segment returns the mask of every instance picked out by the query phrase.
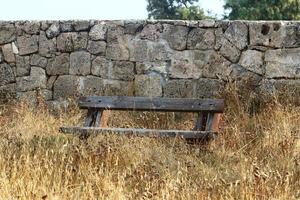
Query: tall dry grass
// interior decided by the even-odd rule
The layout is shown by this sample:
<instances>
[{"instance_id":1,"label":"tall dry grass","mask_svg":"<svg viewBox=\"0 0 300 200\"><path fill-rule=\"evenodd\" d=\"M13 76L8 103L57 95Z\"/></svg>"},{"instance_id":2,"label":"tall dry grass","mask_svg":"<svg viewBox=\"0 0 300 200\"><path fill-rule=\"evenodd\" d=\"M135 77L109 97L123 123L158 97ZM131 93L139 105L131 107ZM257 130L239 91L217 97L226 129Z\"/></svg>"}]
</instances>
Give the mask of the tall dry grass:
<instances>
[{"instance_id":1,"label":"tall dry grass","mask_svg":"<svg viewBox=\"0 0 300 200\"><path fill-rule=\"evenodd\" d=\"M85 142L81 141L76 137L61 135L57 129L62 125L72 125L80 123L84 113L75 108L59 115L53 115L42 107L35 111L25 104L3 105L0 109L0 199L300 199L300 108L290 105L283 105L275 101L261 108L259 112L249 112L251 106L249 102L241 103L237 94L227 95L227 105L221 126L220 137L206 146L191 145L180 139L161 139L130 137L111 135L102 135L90 138ZM174 114L125 113L119 112L113 112L108 123L111 126L169 128L191 128L194 122L189 114L184 117Z\"/></svg>"}]
</instances>

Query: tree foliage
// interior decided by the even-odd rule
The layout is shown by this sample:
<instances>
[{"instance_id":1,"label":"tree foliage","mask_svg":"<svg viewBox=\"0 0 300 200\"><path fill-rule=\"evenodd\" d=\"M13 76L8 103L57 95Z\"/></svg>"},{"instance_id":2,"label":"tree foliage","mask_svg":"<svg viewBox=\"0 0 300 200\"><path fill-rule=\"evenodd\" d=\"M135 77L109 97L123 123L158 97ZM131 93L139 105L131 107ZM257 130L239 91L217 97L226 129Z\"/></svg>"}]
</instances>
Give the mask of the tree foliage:
<instances>
[{"instance_id":1,"label":"tree foliage","mask_svg":"<svg viewBox=\"0 0 300 200\"><path fill-rule=\"evenodd\" d=\"M225 4L224 8L230 12L224 17L231 20L241 19L246 20L300 20L300 0L225 0Z\"/></svg>"},{"instance_id":2,"label":"tree foliage","mask_svg":"<svg viewBox=\"0 0 300 200\"><path fill-rule=\"evenodd\" d=\"M160 19L173 19L194 20L198 20L206 18L208 18L205 14L203 10L203 9L196 5L194 4L199 1L197 0L147 0L148 4L147 6L148 16L149 18Z\"/></svg>"}]
</instances>

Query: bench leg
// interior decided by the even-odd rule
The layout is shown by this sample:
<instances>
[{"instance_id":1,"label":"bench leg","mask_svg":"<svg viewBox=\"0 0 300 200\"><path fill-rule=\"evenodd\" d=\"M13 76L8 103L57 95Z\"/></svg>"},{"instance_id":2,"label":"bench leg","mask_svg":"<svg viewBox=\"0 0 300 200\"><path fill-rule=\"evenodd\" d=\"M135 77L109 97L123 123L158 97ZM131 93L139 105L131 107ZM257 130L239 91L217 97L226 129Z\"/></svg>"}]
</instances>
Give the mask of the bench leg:
<instances>
[{"instance_id":1,"label":"bench leg","mask_svg":"<svg viewBox=\"0 0 300 200\"><path fill-rule=\"evenodd\" d=\"M221 116L221 114L219 113L209 113L207 119L206 126L205 130L208 131L214 131L218 132L219 127L219 123Z\"/></svg>"},{"instance_id":2,"label":"bench leg","mask_svg":"<svg viewBox=\"0 0 300 200\"><path fill-rule=\"evenodd\" d=\"M86 118L84 125L84 127L99 127L100 125L101 118L103 110L95 109L88 109L87 115Z\"/></svg>"},{"instance_id":3,"label":"bench leg","mask_svg":"<svg viewBox=\"0 0 300 200\"><path fill-rule=\"evenodd\" d=\"M198 113L198 114L195 126L193 130L195 131L197 130L202 131L204 127L205 116L206 114L202 112L200 113Z\"/></svg>"}]
</instances>

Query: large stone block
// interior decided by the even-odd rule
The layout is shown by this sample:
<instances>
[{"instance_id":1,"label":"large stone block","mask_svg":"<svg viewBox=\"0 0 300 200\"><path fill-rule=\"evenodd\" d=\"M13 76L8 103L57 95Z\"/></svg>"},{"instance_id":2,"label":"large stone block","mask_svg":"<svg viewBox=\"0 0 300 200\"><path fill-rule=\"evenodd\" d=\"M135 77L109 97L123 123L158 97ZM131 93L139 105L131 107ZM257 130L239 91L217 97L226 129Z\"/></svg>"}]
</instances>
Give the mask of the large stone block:
<instances>
[{"instance_id":1,"label":"large stone block","mask_svg":"<svg viewBox=\"0 0 300 200\"><path fill-rule=\"evenodd\" d=\"M78 96L80 92L80 81L79 83L80 78L78 76L68 75L61 75L63 76L59 76L55 82L53 88L53 99L56 99L72 97Z\"/></svg>"},{"instance_id":2,"label":"large stone block","mask_svg":"<svg viewBox=\"0 0 300 200\"><path fill-rule=\"evenodd\" d=\"M79 20L74 22L73 21L73 26L76 32L77 31L86 31L90 29L90 25L91 25L90 21L86 20Z\"/></svg>"},{"instance_id":3,"label":"large stone block","mask_svg":"<svg viewBox=\"0 0 300 200\"><path fill-rule=\"evenodd\" d=\"M5 86L0 86L0 103L6 103L13 99L15 99L16 95L16 84L14 83L10 83L12 84L3 85Z\"/></svg>"},{"instance_id":4,"label":"large stone block","mask_svg":"<svg viewBox=\"0 0 300 200\"><path fill-rule=\"evenodd\" d=\"M15 56L13 50L12 45L13 44L9 43L2 46L2 51L4 56L4 60L9 63L13 63L16 62Z\"/></svg>"},{"instance_id":5,"label":"large stone block","mask_svg":"<svg viewBox=\"0 0 300 200\"><path fill-rule=\"evenodd\" d=\"M106 38L107 29L107 25L103 23L99 24L97 24L92 27L89 33L89 38L92 40L105 40Z\"/></svg>"},{"instance_id":6,"label":"large stone block","mask_svg":"<svg viewBox=\"0 0 300 200\"><path fill-rule=\"evenodd\" d=\"M293 49L286 49L270 50L266 51L265 55L266 69L266 77L271 78L300 78L300 48L297 48Z\"/></svg>"},{"instance_id":7,"label":"large stone block","mask_svg":"<svg viewBox=\"0 0 300 200\"><path fill-rule=\"evenodd\" d=\"M113 64L104 57L98 56L92 61L92 66L91 71L92 75L98 76L103 78L108 76L108 69L109 69L108 65L112 65Z\"/></svg>"},{"instance_id":8,"label":"large stone block","mask_svg":"<svg viewBox=\"0 0 300 200\"><path fill-rule=\"evenodd\" d=\"M106 42L102 41L89 41L88 44L87 49L91 54L98 55L105 55L106 51Z\"/></svg>"},{"instance_id":9,"label":"large stone block","mask_svg":"<svg viewBox=\"0 0 300 200\"><path fill-rule=\"evenodd\" d=\"M74 50L72 38L73 33L61 33L57 38L57 50L61 52L72 52Z\"/></svg>"},{"instance_id":10,"label":"large stone block","mask_svg":"<svg viewBox=\"0 0 300 200\"><path fill-rule=\"evenodd\" d=\"M16 31L14 25L10 23L4 22L0 22L0 44L3 44L8 43L14 41L16 36L15 33Z\"/></svg>"},{"instance_id":11,"label":"large stone block","mask_svg":"<svg viewBox=\"0 0 300 200\"><path fill-rule=\"evenodd\" d=\"M17 38L17 41L19 50L19 54L22 55L26 55L34 53L38 51L39 50L38 43L39 37L36 35L28 36L28 35L26 36L21 36Z\"/></svg>"},{"instance_id":12,"label":"large stone block","mask_svg":"<svg viewBox=\"0 0 300 200\"><path fill-rule=\"evenodd\" d=\"M56 38L50 39L47 38L45 34L45 32L41 32L39 38L39 53L41 56L50 57L56 52Z\"/></svg>"},{"instance_id":13,"label":"large stone block","mask_svg":"<svg viewBox=\"0 0 300 200\"><path fill-rule=\"evenodd\" d=\"M205 29L199 28L195 28L191 30L188 35L187 45L187 49L197 49L202 50L213 49L215 44L215 37L214 30L212 29Z\"/></svg>"},{"instance_id":14,"label":"large stone block","mask_svg":"<svg viewBox=\"0 0 300 200\"><path fill-rule=\"evenodd\" d=\"M154 62L137 62L136 65L135 69L137 74L145 74L158 73L163 77L167 77L168 69L170 65L170 63L169 62L161 61L158 61Z\"/></svg>"},{"instance_id":15,"label":"large stone block","mask_svg":"<svg viewBox=\"0 0 300 200\"><path fill-rule=\"evenodd\" d=\"M229 60L234 63L238 62L238 61L240 57L241 52L240 51L236 46L231 43L225 38L223 38L221 43L220 54Z\"/></svg>"},{"instance_id":16,"label":"large stone block","mask_svg":"<svg viewBox=\"0 0 300 200\"><path fill-rule=\"evenodd\" d=\"M17 91L21 92L33 90L38 88L43 89L47 88L46 87L47 80L45 70L39 67L31 67L30 72L30 76L17 77L16 79L17 87Z\"/></svg>"},{"instance_id":17,"label":"large stone block","mask_svg":"<svg viewBox=\"0 0 300 200\"><path fill-rule=\"evenodd\" d=\"M134 20L127 20L129 21L125 21L124 28L125 28L124 33L127 34L135 35L136 33L141 32L144 26L144 21Z\"/></svg>"},{"instance_id":18,"label":"large stone block","mask_svg":"<svg viewBox=\"0 0 300 200\"><path fill-rule=\"evenodd\" d=\"M86 32L77 32L79 33L74 33L72 34L72 38L74 49L75 51L80 50L85 50L87 48L88 38L88 33Z\"/></svg>"},{"instance_id":19,"label":"large stone block","mask_svg":"<svg viewBox=\"0 0 300 200\"><path fill-rule=\"evenodd\" d=\"M47 28L46 34L49 39L51 39L59 35L60 31L60 26L58 22L53 23L48 29Z\"/></svg>"},{"instance_id":20,"label":"large stone block","mask_svg":"<svg viewBox=\"0 0 300 200\"><path fill-rule=\"evenodd\" d=\"M37 99L37 91L28 91L24 92L17 92L16 94L16 98L19 99L17 100L21 102L25 102L27 103L31 106L33 106L33 107L37 105L38 100Z\"/></svg>"},{"instance_id":21,"label":"large stone block","mask_svg":"<svg viewBox=\"0 0 300 200\"><path fill-rule=\"evenodd\" d=\"M127 61L116 61L112 63L111 68L111 69L107 71L109 72L108 75L110 79L115 79L119 80L132 81L134 78L134 63ZM110 67L110 65L107 66Z\"/></svg>"},{"instance_id":22,"label":"large stone block","mask_svg":"<svg viewBox=\"0 0 300 200\"><path fill-rule=\"evenodd\" d=\"M20 77L21 76L29 76L30 74L30 57L28 56L16 56L16 76Z\"/></svg>"},{"instance_id":23,"label":"large stone block","mask_svg":"<svg viewBox=\"0 0 300 200\"><path fill-rule=\"evenodd\" d=\"M11 66L5 63L1 64L0 65L0 86L1 86L11 83L15 81L15 77L12 69Z\"/></svg>"},{"instance_id":24,"label":"large stone block","mask_svg":"<svg viewBox=\"0 0 300 200\"><path fill-rule=\"evenodd\" d=\"M134 82L135 88L135 96L142 96L157 97L161 97L162 95L162 90L161 77L157 75L137 75L135 78Z\"/></svg>"},{"instance_id":25,"label":"large stone block","mask_svg":"<svg viewBox=\"0 0 300 200\"><path fill-rule=\"evenodd\" d=\"M164 31L163 38L167 40L169 45L172 49L179 50L185 50L187 46L187 37L189 29L185 26L176 26L165 24L164 27Z\"/></svg>"},{"instance_id":26,"label":"large stone block","mask_svg":"<svg viewBox=\"0 0 300 200\"><path fill-rule=\"evenodd\" d=\"M225 83L222 81L217 79L201 78L196 83L195 97L198 98L217 98L221 94L224 89Z\"/></svg>"},{"instance_id":27,"label":"large stone block","mask_svg":"<svg viewBox=\"0 0 300 200\"><path fill-rule=\"evenodd\" d=\"M247 25L243 22L239 21L233 21L235 22L230 22L230 24L226 31L225 30L224 36L233 44L238 48L241 50L243 50L248 44L248 29Z\"/></svg>"},{"instance_id":28,"label":"large stone block","mask_svg":"<svg viewBox=\"0 0 300 200\"><path fill-rule=\"evenodd\" d=\"M103 95L105 88L103 79L98 77L92 76L87 76L85 77L80 77L80 94L85 95Z\"/></svg>"},{"instance_id":29,"label":"large stone block","mask_svg":"<svg viewBox=\"0 0 300 200\"><path fill-rule=\"evenodd\" d=\"M30 59L30 65L35 66L41 67L42 68L46 68L47 64L47 58L43 57L38 54L33 54Z\"/></svg>"},{"instance_id":30,"label":"large stone block","mask_svg":"<svg viewBox=\"0 0 300 200\"><path fill-rule=\"evenodd\" d=\"M90 53L83 51L79 51L77 52L72 52L70 55L70 68L69 73L72 75L87 75L91 73L91 57Z\"/></svg>"},{"instance_id":31,"label":"large stone block","mask_svg":"<svg viewBox=\"0 0 300 200\"><path fill-rule=\"evenodd\" d=\"M253 50L247 50L242 53L239 63L241 65L246 69L248 70L262 75L264 73L263 64L263 53L259 51Z\"/></svg>"},{"instance_id":32,"label":"large stone block","mask_svg":"<svg viewBox=\"0 0 300 200\"><path fill-rule=\"evenodd\" d=\"M124 81L116 80L104 79L104 95L113 96L133 96L134 92L134 86L133 81Z\"/></svg>"},{"instance_id":33,"label":"large stone block","mask_svg":"<svg viewBox=\"0 0 300 200\"><path fill-rule=\"evenodd\" d=\"M23 22L20 22L16 23L16 27L19 33L21 32L22 33L21 31L23 31L27 34L32 34L30 35L37 34L38 34L40 30L41 25L40 22L36 21L27 21Z\"/></svg>"},{"instance_id":34,"label":"large stone block","mask_svg":"<svg viewBox=\"0 0 300 200\"><path fill-rule=\"evenodd\" d=\"M298 25L293 23L289 24L286 22L251 22L250 24L249 22L250 38L250 45L255 46L263 46L279 48L284 47L299 47Z\"/></svg>"},{"instance_id":35,"label":"large stone block","mask_svg":"<svg viewBox=\"0 0 300 200\"><path fill-rule=\"evenodd\" d=\"M49 60L48 64L46 68L46 71L48 75L60 75L67 74L69 73L70 61L70 56L68 53L64 53L62 54L50 59Z\"/></svg>"},{"instance_id":36,"label":"large stone block","mask_svg":"<svg viewBox=\"0 0 300 200\"><path fill-rule=\"evenodd\" d=\"M112 44L108 44L107 47L106 52L106 56L108 59L117 60L129 60L129 53L128 46L125 44L118 43L114 43Z\"/></svg>"},{"instance_id":37,"label":"large stone block","mask_svg":"<svg viewBox=\"0 0 300 200\"><path fill-rule=\"evenodd\" d=\"M163 89L164 95L164 97L177 98L190 98L194 97L195 85L196 87L195 81L193 80L185 80L179 79L181 80L175 79L174 80L170 80L166 82Z\"/></svg>"},{"instance_id":38,"label":"large stone block","mask_svg":"<svg viewBox=\"0 0 300 200\"><path fill-rule=\"evenodd\" d=\"M145 39L154 41L160 38L160 36L163 30L163 26L159 23L155 24L149 24L145 25L139 36L140 36L141 39Z\"/></svg>"}]
</instances>

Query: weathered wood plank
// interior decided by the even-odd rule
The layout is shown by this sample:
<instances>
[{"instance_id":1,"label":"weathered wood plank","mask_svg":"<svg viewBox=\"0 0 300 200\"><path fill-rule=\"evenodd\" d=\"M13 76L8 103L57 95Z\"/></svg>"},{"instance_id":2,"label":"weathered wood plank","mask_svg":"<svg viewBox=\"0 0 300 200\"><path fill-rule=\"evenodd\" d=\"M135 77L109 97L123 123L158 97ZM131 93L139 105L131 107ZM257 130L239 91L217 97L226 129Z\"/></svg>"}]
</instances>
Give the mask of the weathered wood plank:
<instances>
[{"instance_id":1,"label":"weathered wood plank","mask_svg":"<svg viewBox=\"0 0 300 200\"><path fill-rule=\"evenodd\" d=\"M95 118L94 126L96 127L100 127L101 118L102 116L103 110L97 110L96 114L94 115L96 115Z\"/></svg>"},{"instance_id":2,"label":"weathered wood plank","mask_svg":"<svg viewBox=\"0 0 300 200\"><path fill-rule=\"evenodd\" d=\"M81 127L62 127L61 126L60 131L64 133L70 133L82 135L99 134L112 133L128 135L144 136L153 137L181 137L187 139L200 139L207 140L212 139L216 137L216 132L210 131L199 131L177 130L170 130L148 129L143 129L121 128L113 128Z\"/></svg>"},{"instance_id":3,"label":"weathered wood plank","mask_svg":"<svg viewBox=\"0 0 300 200\"><path fill-rule=\"evenodd\" d=\"M79 107L84 109L93 108L97 108L113 110L124 110L147 111L159 111L182 112L194 112L205 111L209 112L222 113L224 109L224 99L201 99L179 98L159 98L139 97L117 96L89 96L87 97L81 97L79 101Z\"/></svg>"},{"instance_id":4,"label":"weathered wood plank","mask_svg":"<svg viewBox=\"0 0 300 200\"><path fill-rule=\"evenodd\" d=\"M196 131L202 131L204 126L204 117L206 116L203 116L207 113L201 112L199 113L198 114L195 126L193 130Z\"/></svg>"},{"instance_id":5,"label":"weathered wood plank","mask_svg":"<svg viewBox=\"0 0 300 200\"><path fill-rule=\"evenodd\" d=\"M85 120L84 125L86 127L91 127L93 125L94 119L95 114L96 110L92 108L93 109L88 109L87 115Z\"/></svg>"},{"instance_id":6,"label":"weathered wood plank","mask_svg":"<svg viewBox=\"0 0 300 200\"><path fill-rule=\"evenodd\" d=\"M206 124L205 131L211 131L212 129L213 121L214 117L214 113L208 113L207 121Z\"/></svg>"}]
</instances>

